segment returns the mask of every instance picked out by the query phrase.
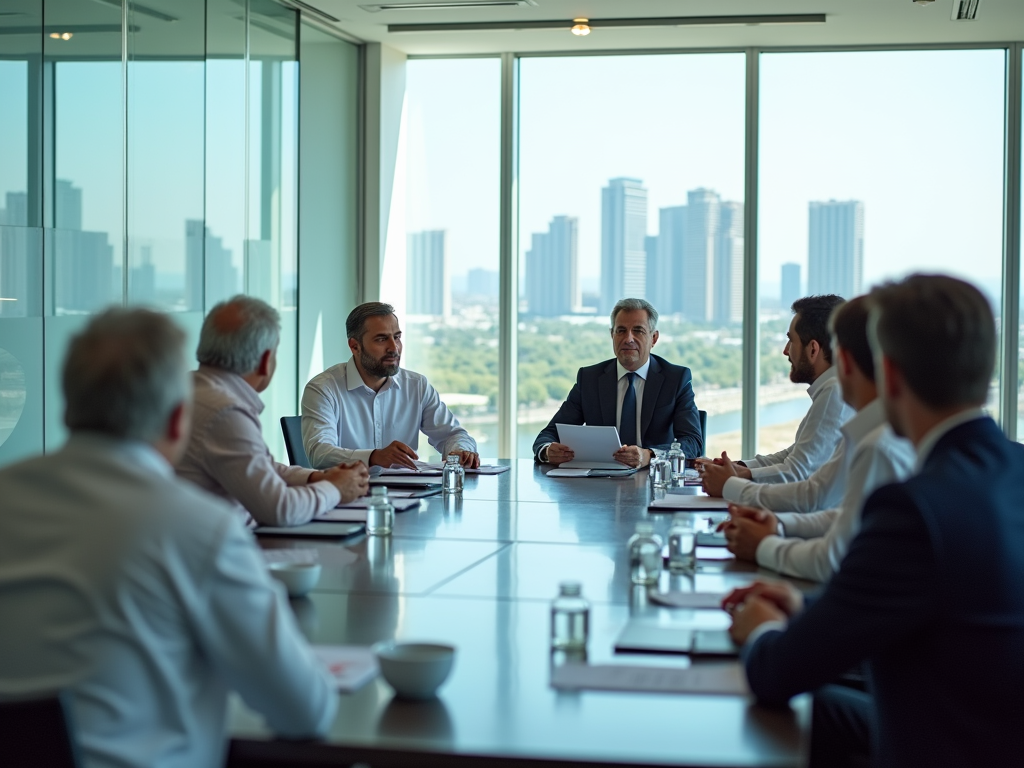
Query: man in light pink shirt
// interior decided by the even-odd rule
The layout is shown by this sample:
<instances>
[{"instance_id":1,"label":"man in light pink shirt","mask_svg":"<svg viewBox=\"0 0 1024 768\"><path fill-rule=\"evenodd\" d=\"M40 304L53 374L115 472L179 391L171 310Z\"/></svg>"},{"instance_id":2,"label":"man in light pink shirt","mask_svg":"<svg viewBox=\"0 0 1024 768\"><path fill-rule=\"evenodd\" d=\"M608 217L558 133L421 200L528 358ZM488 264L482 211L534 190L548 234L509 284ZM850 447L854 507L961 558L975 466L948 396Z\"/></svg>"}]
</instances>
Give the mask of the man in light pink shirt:
<instances>
[{"instance_id":1,"label":"man in light pink shirt","mask_svg":"<svg viewBox=\"0 0 1024 768\"><path fill-rule=\"evenodd\" d=\"M280 333L279 313L260 299L238 296L214 306L203 323L197 354L199 369L193 373L194 399L194 429L184 458L177 467L178 475L233 504L249 525L292 526L304 524L320 513L365 494L368 487L368 469L359 461L319 471L276 463L264 442L259 417L264 405L258 394L268 388L276 368L276 354Z\"/></svg>"}]
</instances>

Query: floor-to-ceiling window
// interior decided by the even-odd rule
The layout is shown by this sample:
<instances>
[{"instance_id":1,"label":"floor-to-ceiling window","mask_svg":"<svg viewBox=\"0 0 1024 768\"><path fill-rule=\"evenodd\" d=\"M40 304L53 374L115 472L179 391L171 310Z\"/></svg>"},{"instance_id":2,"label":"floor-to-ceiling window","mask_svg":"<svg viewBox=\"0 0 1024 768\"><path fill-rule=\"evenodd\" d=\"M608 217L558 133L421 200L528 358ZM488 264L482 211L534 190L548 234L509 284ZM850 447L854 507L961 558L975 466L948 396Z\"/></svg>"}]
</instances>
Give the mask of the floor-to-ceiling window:
<instances>
[{"instance_id":1,"label":"floor-to-ceiling window","mask_svg":"<svg viewBox=\"0 0 1024 768\"><path fill-rule=\"evenodd\" d=\"M848 298L865 292L878 283L914 272L943 272L970 280L986 294L999 316L1002 267L1003 165L1005 53L1004 49L763 54L760 59L759 290L762 332L758 450L777 450L791 443L796 426L809 404L804 388L788 382L789 364L782 354L793 299L806 294L836 293ZM988 404L995 413L999 402L996 381Z\"/></svg>"},{"instance_id":2,"label":"floor-to-ceiling window","mask_svg":"<svg viewBox=\"0 0 1024 768\"><path fill-rule=\"evenodd\" d=\"M500 60L496 58L409 60L406 71L406 91L385 264L381 285L381 299L395 305L404 333L403 367L425 374L447 404L475 438L483 456L498 455L498 310L500 123ZM420 441L421 459L431 454L425 438Z\"/></svg>"},{"instance_id":3,"label":"floor-to-ceiling window","mask_svg":"<svg viewBox=\"0 0 1024 768\"><path fill-rule=\"evenodd\" d=\"M609 311L620 297L646 298L659 310L659 338L652 353L691 369L697 406L708 411L708 452L739 451L740 439L744 226L744 56L740 54L703 54L522 58L519 67L519 213L518 456L530 456L533 441L574 385L578 368L612 358Z\"/></svg>"}]
</instances>

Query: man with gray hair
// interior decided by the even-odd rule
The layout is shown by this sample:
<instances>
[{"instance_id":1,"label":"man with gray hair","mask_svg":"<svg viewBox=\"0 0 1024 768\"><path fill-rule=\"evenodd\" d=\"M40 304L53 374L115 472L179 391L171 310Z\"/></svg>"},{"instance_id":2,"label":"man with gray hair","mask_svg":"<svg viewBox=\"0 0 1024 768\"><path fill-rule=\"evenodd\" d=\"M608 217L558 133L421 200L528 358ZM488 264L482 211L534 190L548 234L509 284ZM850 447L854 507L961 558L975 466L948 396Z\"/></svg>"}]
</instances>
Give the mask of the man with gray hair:
<instances>
[{"instance_id":1,"label":"man with gray hair","mask_svg":"<svg viewBox=\"0 0 1024 768\"><path fill-rule=\"evenodd\" d=\"M702 456L703 448L699 417L692 389L692 376L688 368L671 364L650 352L659 339L657 328L658 313L650 303L642 299L629 298L618 301L611 313L611 337L615 358L579 370L576 383L558 411L535 441L533 448L537 461L558 464L572 460L574 456L572 449L558 442L557 424L614 426L618 428L622 446L611 458L629 467L645 467L653 456L652 447L666 447L677 439L687 457Z\"/></svg>"},{"instance_id":2,"label":"man with gray hair","mask_svg":"<svg viewBox=\"0 0 1024 768\"><path fill-rule=\"evenodd\" d=\"M279 343L280 321L277 311L258 298L238 296L214 306L203 323L197 355L201 367L193 373L196 426L177 474L231 503L248 525L293 526L307 523L318 514L367 493L368 469L358 462L333 466L321 471L276 463L264 442L259 418L264 406L258 394L268 387L276 369L276 351Z\"/></svg>"},{"instance_id":3,"label":"man with gray hair","mask_svg":"<svg viewBox=\"0 0 1024 768\"><path fill-rule=\"evenodd\" d=\"M192 416L183 332L165 315L143 310L112 309L94 318L70 344L62 373L69 441L55 452L0 469L0 617L0 699L65 695L85 765L130 767L211 766L224 762L227 693L234 688L282 737L303 738L325 733L338 706L331 681L303 639L280 585L272 584L256 545L227 505L174 476L172 466L185 451Z\"/></svg>"},{"instance_id":4,"label":"man with gray hair","mask_svg":"<svg viewBox=\"0 0 1024 768\"><path fill-rule=\"evenodd\" d=\"M392 306L381 302L368 302L353 309L345 323L352 357L314 377L306 386L302 398L302 430L305 449L313 466L322 467L342 461L357 459L369 465L415 467L418 456L412 445L418 442L419 431L425 433L429 443L444 457L455 453L464 467L475 468L480 466L476 443L442 401L425 376L401 368L402 332Z\"/></svg>"}]
</instances>

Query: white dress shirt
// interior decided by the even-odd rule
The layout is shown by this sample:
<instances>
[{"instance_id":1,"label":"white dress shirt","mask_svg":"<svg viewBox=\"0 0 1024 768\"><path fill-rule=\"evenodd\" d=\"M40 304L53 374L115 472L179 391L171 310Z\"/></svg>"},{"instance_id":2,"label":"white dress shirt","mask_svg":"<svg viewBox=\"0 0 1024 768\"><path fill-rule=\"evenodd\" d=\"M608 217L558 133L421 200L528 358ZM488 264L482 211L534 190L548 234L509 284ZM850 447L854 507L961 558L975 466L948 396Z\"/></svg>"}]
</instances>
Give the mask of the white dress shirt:
<instances>
[{"instance_id":1,"label":"white dress shirt","mask_svg":"<svg viewBox=\"0 0 1024 768\"><path fill-rule=\"evenodd\" d=\"M283 737L299 738L324 734L334 717L338 701L332 684L301 635L280 585L273 584L251 536L228 506L175 476L166 461L148 445L119 441L102 435L75 433L60 451L0 470L0 618L0 698L28 696L59 690L68 693L76 737L87 768L212 768L223 765L226 749L225 717L228 692L233 689Z\"/></svg>"},{"instance_id":2,"label":"white dress shirt","mask_svg":"<svg viewBox=\"0 0 1024 768\"><path fill-rule=\"evenodd\" d=\"M634 386L636 401L636 426L637 446L642 447L641 417L644 387L650 364L650 357L647 362L635 371ZM621 417L623 400L629 384L628 371L617 361L616 365L618 374L617 389L616 422L621 437L622 430Z\"/></svg>"},{"instance_id":3,"label":"white dress shirt","mask_svg":"<svg viewBox=\"0 0 1024 768\"><path fill-rule=\"evenodd\" d=\"M241 376L208 366L202 366L193 373L194 397L193 430L185 456L177 467L178 474L231 504L246 525L291 526L304 524L320 513L336 506L342 498L335 484L325 481L308 484L311 469L286 465L274 461L263 439L259 415L265 406L257 393Z\"/></svg>"},{"instance_id":4,"label":"white dress shirt","mask_svg":"<svg viewBox=\"0 0 1024 768\"><path fill-rule=\"evenodd\" d=\"M842 499L845 487L847 467L845 441L840 441L828 461L813 472L808 479L796 482L776 483L757 482L738 477L730 477L723 487L722 497L730 502L762 508L777 512L786 511L790 512L809 513L838 506Z\"/></svg>"},{"instance_id":5,"label":"white dress shirt","mask_svg":"<svg viewBox=\"0 0 1024 768\"><path fill-rule=\"evenodd\" d=\"M745 459L744 463L751 471L752 479L761 483L788 483L807 479L831 457L841 439L840 427L853 416L854 412L843 400L841 390L834 367L830 367L809 386L807 392L811 399L811 406L798 427L794 443L783 451L766 455L757 454L753 459Z\"/></svg>"},{"instance_id":6,"label":"white dress shirt","mask_svg":"<svg viewBox=\"0 0 1024 768\"><path fill-rule=\"evenodd\" d=\"M787 575L825 582L837 571L850 543L858 531L864 501L875 490L883 485L904 480L912 474L915 454L911 442L896 436L886 421L883 405L877 398L842 427L846 455L850 456L848 469L844 469L846 490L839 507L810 514L783 513L778 515L786 537L770 535L760 542L755 554L758 564Z\"/></svg>"},{"instance_id":7,"label":"white dress shirt","mask_svg":"<svg viewBox=\"0 0 1024 768\"><path fill-rule=\"evenodd\" d=\"M373 450L385 448L396 440L415 447L420 430L427 436L429 444L443 456L453 451L477 451L476 443L464 429L423 375L403 369L388 379L377 393L363 382L354 360L350 358L348 362L336 365L313 378L305 387L302 398L302 436L307 455L313 467L322 468L357 459L369 465Z\"/></svg>"}]
</instances>

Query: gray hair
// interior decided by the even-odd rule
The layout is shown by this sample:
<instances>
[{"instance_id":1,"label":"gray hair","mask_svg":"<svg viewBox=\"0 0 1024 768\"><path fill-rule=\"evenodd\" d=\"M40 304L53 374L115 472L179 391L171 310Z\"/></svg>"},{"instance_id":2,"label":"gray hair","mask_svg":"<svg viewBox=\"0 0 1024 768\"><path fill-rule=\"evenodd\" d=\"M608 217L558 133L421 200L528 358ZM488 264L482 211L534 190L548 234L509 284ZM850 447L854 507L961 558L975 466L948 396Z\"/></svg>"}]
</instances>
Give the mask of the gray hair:
<instances>
[{"instance_id":1,"label":"gray hair","mask_svg":"<svg viewBox=\"0 0 1024 768\"><path fill-rule=\"evenodd\" d=\"M656 329L659 316L657 310L650 303L643 299L631 298L625 298L619 300L612 309L610 316L611 326L614 330L616 317L619 312L624 311L645 310L648 316L648 322L649 330L653 333Z\"/></svg>"},{"instance_id":2,"label":"gray hair","mask_svg":"<svg viewBox=\"0 0 1024 768\"><path fill-rule=\"evenodd\" d=\"M262 300L250 296L238 295L214 306L210 311L204 321L196 354L197 362L240 375L246 375L256 370L264 353L277 347L280 336L280 315L275 309Z\"/></svg>"},{"instance_id":3,"label":"gray hair","mask_svg":"<svg viewBox=\"0 0 1024 768\"><path fill-rule=\"evenodd\" d=\"M62 373L62 385L66 403L64 421L71 432L92 431L126 439L154 442L165 435L168 422L174 409L190 398L190 382L184 348L186 335L167 315L143 309L112 308L93 318L69 345Z\"/></svg>"},{"instance_id":4,"label":"gray hair","mask_svg":"<svg viewBox=\"0 0 1024 768\"><path fill-rule=\"evenodd\" d=\"M393 305L381 302L368 302L358 306L351 311L346 320L346 326L347 338L361 340L366 330L366 322L370 317L396 315Z\"/></svg>"}]
</instances>

